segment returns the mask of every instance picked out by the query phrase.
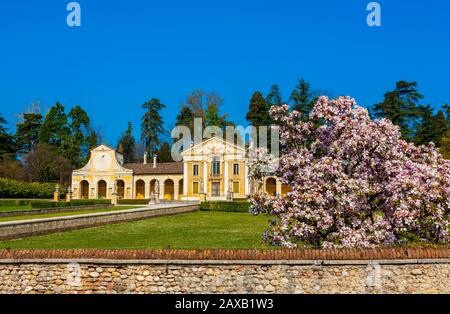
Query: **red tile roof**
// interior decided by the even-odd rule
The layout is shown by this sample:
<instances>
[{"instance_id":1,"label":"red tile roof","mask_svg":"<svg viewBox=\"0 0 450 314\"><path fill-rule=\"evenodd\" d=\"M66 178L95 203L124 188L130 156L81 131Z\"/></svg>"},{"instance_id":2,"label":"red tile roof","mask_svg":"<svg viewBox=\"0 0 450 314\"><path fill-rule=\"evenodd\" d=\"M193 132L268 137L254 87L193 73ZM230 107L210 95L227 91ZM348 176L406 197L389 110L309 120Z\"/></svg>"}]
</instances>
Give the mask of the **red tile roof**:
<instances>
[{"instance_id":1,"label":"red tile roof","mask_svg":"<svg viewBox=\"0 0 450 314\"><path fill-rule=\"evenodd\" d=\"M149 163L145 164L141 163L127 163L122 166L126 168L133 170L133 174L183 174L183 162L167 162L165 163L157 163L155 168L153 168L153 163Z\"/></svg>"}]
</instances>

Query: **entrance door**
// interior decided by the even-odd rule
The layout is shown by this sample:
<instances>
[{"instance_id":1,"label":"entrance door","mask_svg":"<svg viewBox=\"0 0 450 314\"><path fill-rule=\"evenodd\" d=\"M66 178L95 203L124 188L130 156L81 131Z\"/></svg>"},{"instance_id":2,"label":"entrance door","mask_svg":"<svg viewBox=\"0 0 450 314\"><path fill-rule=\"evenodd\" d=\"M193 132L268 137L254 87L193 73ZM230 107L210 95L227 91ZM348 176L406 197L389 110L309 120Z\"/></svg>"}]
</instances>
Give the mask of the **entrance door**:
<instances>
[{"instance_id":1,"label":"entrance door","mask_svg":"<svg viewBox=\"0 0 450 314\"><path fill-rule=\"evenodd\" d=\"M105 181L104 180L100 180L98 183L98 198L101 199L106 199L107 195L107 185Z\"/></svg>"},{"instance_id":2,"label":"entrance door","mask_svg":"<svg viewBox=\"0 0 450 314\"><path fill-rule=\"evenodd\" d=\"M212 191L212 196L215 197L221 196L220 195L220 182L212 182L212 187L211 185Z\"/></svg>"}]
</instances>

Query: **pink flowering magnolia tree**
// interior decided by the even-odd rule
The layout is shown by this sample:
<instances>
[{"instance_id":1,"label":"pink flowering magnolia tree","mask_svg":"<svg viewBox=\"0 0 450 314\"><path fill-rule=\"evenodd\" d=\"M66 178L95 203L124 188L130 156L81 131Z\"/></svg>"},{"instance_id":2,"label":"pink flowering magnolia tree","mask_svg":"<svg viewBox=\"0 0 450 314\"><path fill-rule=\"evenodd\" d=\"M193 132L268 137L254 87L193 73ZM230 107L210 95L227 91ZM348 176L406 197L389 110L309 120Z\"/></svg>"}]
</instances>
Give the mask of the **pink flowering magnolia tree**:
<instances>
[{"instance_id":1,"label":"pink flowering magnolia tree","mask_svg":"<svg viewBox=\"0 0 450 314\"><path fill-rule=\"evenodd\" d=\"M315 105L308 122L301 122L299 112L290 112L287 105L271 108L271 116L280 124L280 135L284 153L280 158L277 173L281 181L291 187L291 191L283 196L271 196L261 193L253 195L251 209L254 214L269 213L276 215L264 237L274 245L295 247L301 243L321 247L369 247L399 243L410 240L440 243L449 242L448 224L450 200L450 162L443 159L433 144L418 147L401 139L399 128L386 119L371 121L367 110L356 105L355 101L348 97L341 97L331 101L326 97L321 97Z\"/></svg>"}]
</instances>

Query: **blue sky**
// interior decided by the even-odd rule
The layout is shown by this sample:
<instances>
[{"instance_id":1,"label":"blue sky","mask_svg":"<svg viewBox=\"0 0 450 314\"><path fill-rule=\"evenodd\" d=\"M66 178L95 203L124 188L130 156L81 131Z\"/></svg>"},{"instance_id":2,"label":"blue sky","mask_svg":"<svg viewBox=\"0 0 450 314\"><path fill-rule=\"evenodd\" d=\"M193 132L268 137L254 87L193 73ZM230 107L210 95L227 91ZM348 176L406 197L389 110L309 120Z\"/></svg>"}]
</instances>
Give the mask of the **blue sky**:
<instances>
[{"instance_id":1,"label":"blue sky","mask_svg":"<svg viewBox=\"0 0 450 314\"><path fill-rule=\"evenodd\" d=\"M326 89L336 95L345 94L355 97L361 105L368 106L382 100L383 94L399 80L417 81L421 92L426 95L424 102L437 106L450 102L450 2L446 0L378 0L382 7L382 28L369 28L366 23L368 0L226 0L155 1L151 0L79 0L82 10L82 28L69 28L66 23L68 0L11 1L0 3L0 111L8 121L11 131L17 121L15 114L21 113L34 101L40 101L44 112L58 100L68 109L78 104L86 109L94 125L101 128L107 144L114 145L129 121L133 122L137 137L142 113L141 104L155 96L168 106L163 113L167 128L171 128L182 101L192 91L198 89L219 93L226 100L223 109L235 123L244 124L249 99L256 89L267 93L271 84L279 84L286 99L299 77L304 77L317 89Z\"/></svg>"}]
</instances>

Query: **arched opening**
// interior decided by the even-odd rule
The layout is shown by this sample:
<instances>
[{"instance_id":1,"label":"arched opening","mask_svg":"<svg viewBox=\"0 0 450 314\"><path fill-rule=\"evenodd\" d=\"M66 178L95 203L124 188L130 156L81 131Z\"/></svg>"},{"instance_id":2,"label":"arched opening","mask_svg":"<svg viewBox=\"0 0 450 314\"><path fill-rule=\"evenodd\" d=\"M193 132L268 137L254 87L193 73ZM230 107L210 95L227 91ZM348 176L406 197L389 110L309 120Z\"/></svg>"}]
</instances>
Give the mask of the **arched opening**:
<instances>
[{"instance_id":1,"label":"arched opening","mask_svg":"<svg viewBox=\"0 0 450 314\"><path fill-rule=\"evenodd\" d=\"M282 195L286 195L288 193L292 190L290 186L286 184L283 183L281 187L281 191Z\"/></svg>"},{"instance_id":2,"label":"arched opening","mask_svg":"<svg viewBox=\"0 0 450 314\"><path fill-rule=\"evenodd\" d=\"M184 182L182 178L179 182L179 190L178 199L181 200L184 193Z\"/></svg>"},{"instance_id":3,"label":"arched opening","mask_svg":"<svg viewBox=\"0 0 450 314\"><path fill-rule=\"evenodd\" d=\"M135 194L136 199L144 199L145 197L145 182L143 180L139 180L137 181L136 182L136 196Z\"/></svg>"},{"instance_id":4,"label":"arched opening","mask_svg":"<svg viewBox=\"0 0 450 314\"><path fill-rule=\"evenodd\" d=\"M150 181L150 193L157 193L155 192L160 189L157 189L159 188L159 184L158 180L154 179ZM158 188L156 187L158 186Z\"/></svg>"},{"instance_id":5,"label":"arched opening","mask_svg":"<svg viewBox=\"0 0 450 314\"><path fill-rule=\"evenodd\" d=\"M97 190L98 194L98 198L101 199L106 199L107 195L107 185L106 181L102 180L101 180L99 181L98 182Z\"/></svg>"},{"instance_id":6,"label":"arched opening","mask_svg":"<svg viewBox=\"0 0 450 314\"><path fill-rule=\"evenodd\" d=\"M118 180L117 183L117 191L119 198L124 198L125 192L125 184L123 180Z\"/></svg>"},{"instance_id":7,"label":"arched opening","mask_svg":"<svg viewBox=\"0 0 450 314\"><path fill-rule=\"evenodd\" d=\"M276 195L276 179L274 178L270 178L266 179L266 193L268 193L270 195Z\"/></svg>"},{"instance_id":8,"label":"arched opening","mask_svg":"<svg viewBox=\"0 0 450 314\"><path fill-rule=\"evenodd\" d=\"M83 199L89 199L89 185L88 181L84 180L80 182L80 198Z\"/></svg>"},{"instance_id":9,"label":"arched opening","mask_svg":"<svg viewBox=\"0 0 450 314\"><path fill-rule=\"evenodd\" d=\"M164 199L169 200L173 200L174 198L174 181L170 179L166 179L164 183Z\"/></svg>"}]
</instances>

